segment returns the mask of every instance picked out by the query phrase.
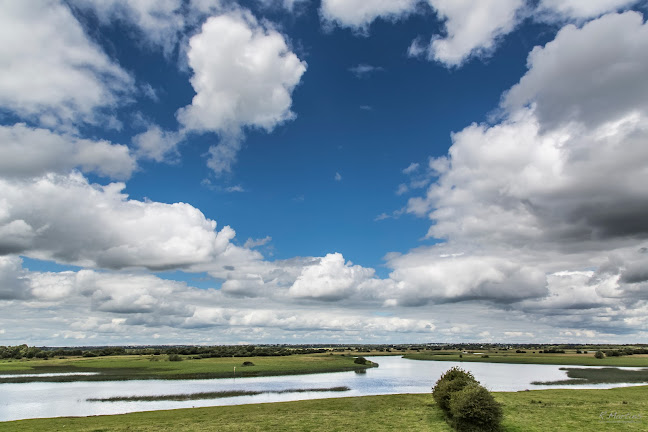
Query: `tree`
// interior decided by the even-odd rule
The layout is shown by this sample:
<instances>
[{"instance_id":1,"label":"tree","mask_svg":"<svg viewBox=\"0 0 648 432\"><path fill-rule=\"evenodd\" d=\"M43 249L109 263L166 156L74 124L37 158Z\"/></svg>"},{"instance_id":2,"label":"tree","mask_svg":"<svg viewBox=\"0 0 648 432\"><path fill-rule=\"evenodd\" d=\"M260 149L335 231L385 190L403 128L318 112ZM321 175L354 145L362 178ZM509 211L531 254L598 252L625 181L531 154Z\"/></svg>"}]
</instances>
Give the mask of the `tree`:
<instances>
[{"instance_id":1,"label":"tree","mask_svg":"<svg viewBox=\"0 0 648 432\"><path fill-rule=\"evenodd\" d=\"M457 367L453 367L444 373L438 380L433 388L433 397L446 416L446 421L456 430L462 432L476 431L483 432L492 432L500 430L502 415L501 407L487 389L480 385L472 374Z\"/></svg>"},{"instance_id":2,"label":"tree","mask_svg":"<svg viewBox=\"0 0 648 432\"><path fill-rule=\"evenodd\" d=\"M457 367L453 367L443 374L436 383L432 390L433 397L441 409L447 412L449 409L450 398L453 393L462 389L469 384L474 383L478 384L474 376L469 372Z\"/></svg>"},{"instance_id":3,"label":"tree","mask_svg":"<svg viewBox=\"0 0 648 432\"><path fill-rule=\"evenodd\" d=\"M476 431L487 432L500 430L500 425L502 417L502 410L500 406L489 391L482 386L476 383L470 383L461 390L452 394L450 398L449 411L451 418L451 423L457 431Z\"/></svg>"}]
</instances>

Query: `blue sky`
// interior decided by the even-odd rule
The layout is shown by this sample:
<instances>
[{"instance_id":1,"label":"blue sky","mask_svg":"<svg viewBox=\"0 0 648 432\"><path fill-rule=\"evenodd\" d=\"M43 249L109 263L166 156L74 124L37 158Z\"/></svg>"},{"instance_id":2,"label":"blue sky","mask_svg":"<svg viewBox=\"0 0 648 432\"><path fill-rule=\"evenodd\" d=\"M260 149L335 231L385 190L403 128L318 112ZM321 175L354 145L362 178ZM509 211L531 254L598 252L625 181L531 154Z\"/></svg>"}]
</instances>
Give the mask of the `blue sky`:
<instances>
[{"instance_id":1,"label":"blue sky","mask_svg":"<svg viewBox=\"0 0 648 432\"><path fill-rule=\"evenodd\" d=\"M499 47L500 55L485 62L474 61L459 70L449 70L436 64L407 56L404 48L418 36L443 31L433 13L412 17L399 24L379 21L370 26L368 36L361 36L353 29L324 30L319 24L318 9L311 5L299 9L297 16L284 13L272 13L300 57L309 64L307 71L293 93L292 109L298 117L279 126L272 132L249 130L233 171L216 179L205 163L205 151L219 138L214 134L196 137L182 145L181 156L174 165L146 164L129 181L126 191L131 197L171 203L181 201L194 205L209 217L235 227L241 239L272 236L275 255L280 258L308 255L320 256L337 249L356 263L374 267L381 265L383 255L388 251L405 252L422 239L428 222L411 217L388 221L373 221L378 216L404 207L408 195L396 195L398 185L407 180L401 171L411 164L444 155L451 143L450 133L476 121L484 121L498 103L502 92L515 83L524 71L529 44L544 41L537 32L553 30L553 25L521 34ZM145 78L159 94L159 101L144 100L126 108L127 112L144 112L165 129L177 129L176 110L190 102L195 92L188 83L188 74L158 56L142 56L130 39L116 36L109 43L125 47L118 49L120 64ZM114 134L114 142L127 142L136 129ZM351 70L359 65L367 65L377 69L358 75ZM222 189L240 185L244 193L228 193ZM211 181L214 190L199 185L205 178ZM342 180L334 180L337 172Z\"/></svg>"},{"instance_id":2,"label":"blue sky","mask_svg":"<svg viewBox=\"0 0 648 432\"><path fill-rule=\"evenodd\" d=\"M458 1L260 0L256 1L176 0L149 3L132 0L34 0L2 4L0 67L0 302L0 343L72 344L169 343L455 341L604 341L645 342L648 327L644 259L648 197L643 188L648 123L646 2L623 0Z\"/></svg>"}]
</instances>

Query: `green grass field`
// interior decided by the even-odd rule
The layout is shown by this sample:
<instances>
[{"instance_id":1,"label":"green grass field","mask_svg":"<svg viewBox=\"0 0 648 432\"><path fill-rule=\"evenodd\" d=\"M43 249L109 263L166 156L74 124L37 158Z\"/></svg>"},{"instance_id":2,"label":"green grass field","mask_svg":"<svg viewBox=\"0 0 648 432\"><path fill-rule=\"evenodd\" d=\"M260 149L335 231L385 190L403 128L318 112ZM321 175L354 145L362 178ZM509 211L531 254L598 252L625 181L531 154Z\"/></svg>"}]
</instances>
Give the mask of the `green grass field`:
<instances>
[{"instance_id":1,"label":"green grass field","mask_svg":"<svg viewBox=\"0 0 648 432\"><path fill-rule=\"evenodd\" d=\"M369 366L355 364L352 356L314 355L296 355L277 357L240 357L189 359L173 362L168 360L168 356L116 356L85 358L73 358L42 360L26 360L0 361L0 374L49 373L82 372L100 372L101 375L80 377L76 376L69 377L7 378L0 379L0 383L40 381L76 381L142 379L200 379L234 377L234 367L236 367L236 376L261 376L302 374L360 370ZM246 361L254 362L254 366L241 366Z\"/></svg>"},{"instance_id":2,"label":"green grass field","mask_svg":"<svg viewBox=\"0 0 648 432\"><path fill-rule=\"evenodd\" d=\"M484 355L488 355L488 358L483 358L481 354L462 354L461 358L459 352L447 352L429 351L431 352L409 353L403 356L410 359L419 360L470 362L506 363L527 364L545 364L568 365L597 366L617 366L640 367L648 367L648 354L636 355L617 357L608 357L601 359L594 358L593 354L578 354L569 352L564 354L544 354L528 352L526 353L517 353L509 351L489 352L484 352Z\"/></svg>"},{"instance_id":3,"label":"green grass field","mask_svg":"<svg viewBox=\"0 0 648 432\"><path fill-rule=\"evenodd\" d=\"M158 411L110 416L26 420L1 423L0 429L7 432L44 430L51 431L233 431L313 431L317 430L336 431L362 430L371 431L452 431L445 422L441 411L435 404L430 394L415 395L396 395L314 400L265 404ZM582 431L605 430L648 431L648 386L603 390L546 390L504 393L495 393L496 399L504 406L504 432Z\"/></svg>"}]
</instances>

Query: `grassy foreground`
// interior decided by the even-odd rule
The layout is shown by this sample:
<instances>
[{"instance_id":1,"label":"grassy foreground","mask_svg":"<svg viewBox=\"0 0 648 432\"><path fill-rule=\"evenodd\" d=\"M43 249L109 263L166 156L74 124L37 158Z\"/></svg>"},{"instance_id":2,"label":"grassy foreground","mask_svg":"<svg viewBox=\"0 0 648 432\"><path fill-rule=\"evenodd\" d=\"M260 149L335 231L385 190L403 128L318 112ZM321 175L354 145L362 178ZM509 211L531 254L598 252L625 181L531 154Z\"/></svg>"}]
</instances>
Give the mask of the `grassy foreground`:
<instances>
[{"instance_id":1,"label":"grassy foreground","mask_svg":"<svg viewBox=\"0 0 648 432\"><path fill-rule=\"evenodd\" d=\"M26 420L0 423L3 431L138 431L310 431L318 430L337 431L360 430L379 431L452 431L445 422L441 411L435 404L430 393L418 395L396 395L314 400L265 404L158 411L110 416ZM602 390L544 390L504 393L495 393L496 399L504 405L504 430L510 432L581 431L602 430L648 431L648 386Z\"/></svg>"},{"instance_id":2,"label":"grassy foreground","mask_svg":"<svg viewBox=\"0 0 648 432\"><path fill-rule=\"evenodd\" d=\"M517 353L508 351L492 352L484 352L489 357L482 357L482 354L462 354L458 352L444 352L432 351L434 352L410 353L403 356L406 358L416 360L449 361L464 362L508 363L521 364L546 364L565 365L637 367L648 367L648 355L644 354L618 357L606 357L602 359L597 359L591 354L585 354L567 353L563 354L525 353Z\"/></svg>"},{"instance_id":3,"label":"grassy foreground","mask_svg":"<svg viewBox=\"0 0 648 432\"><path fill-rule=\"evenodd\" d=\"M6 375L17 374L88 372L99 372L100 375L90 376L15 378L0 378L0 383L42 381L94 381L140 379L197 379L257 376L286 375L362 370L370 366L355 364L353 357L316 354L304 354L275 357L238 357L191 359L185 357L182 361L169 361L167 356L116 356L85 358L81 357L44 360L26 360L0 361L0 374ZM242 366L245 361L253 362L254 366ZM236 366L236 376L233 370Z\"/></svg>"}]
</instances>

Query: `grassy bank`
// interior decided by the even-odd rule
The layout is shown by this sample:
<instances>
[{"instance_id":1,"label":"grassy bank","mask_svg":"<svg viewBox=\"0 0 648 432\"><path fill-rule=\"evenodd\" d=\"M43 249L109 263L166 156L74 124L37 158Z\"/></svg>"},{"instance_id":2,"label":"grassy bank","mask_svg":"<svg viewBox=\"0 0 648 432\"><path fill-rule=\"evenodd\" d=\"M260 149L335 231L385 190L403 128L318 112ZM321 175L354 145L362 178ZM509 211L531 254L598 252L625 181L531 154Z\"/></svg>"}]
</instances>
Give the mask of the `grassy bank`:
<instances>
[{"instance_id":1,"label":"grassy bank","mask_svg":"<svg viewBox=\"0 0 648 432\"><path fill-rule=\"evenodd\" d=\"M539 381L533 382L533 384L548 385L573 384L589 384L612 383L648 383L648 369L632 370L627 370L615 368L597 368L593 369L575 368L559 368L565 370L569 379L554 381Z\"/></svg>"},{"instance_id":2,"label":"grassy bank","mask_svg":"<svg viewBox=\"0 0 648 432\"><path fill-rule=\"evenodd\" d=\"M396 395L314 400L266 404L159 411L112 416L27 420L2 423L1 430L10 432L41 430L56 431L222 431L309 431L322 429L325 423L327 431L365 430L378 431L450 431L430 394L415 395ZM496 399L504 406L504 430L508 432L589 431L602 428L629 431L644 431L648 429L648 386L602 390L545 390L495 394Z\"/></svg>"},{"instance_id":3,"label":"grassy bank","mask_svg":"<svg viewBox=\"0 0 648 432\"><path fill-rule=\"evenodd\" d=\"M609 366L648 367L648 354L636 355L617 357L606 357L602 359L598 359L594 358L593 354L579 354L573 353L557 354L531 353L533 352L521 353L517 353L508 351L492 352L487 352L476 354L464 354L457 352L445 352L431 351L433 352L412 353L404 355L405 358L417 360L470 362L504 363L527 364L544 364L567 365L596 366Z\"/></svg>"},{"instance_id":4,"label":"grassy bank","mask_svg":"<svg viewBox=\"0 0 648 432\"><path fill-rule=\"evenodd\" d=\"M255 357L251 358L239 357L193 359L185 357L180 361L169 361L167 356L119 356L84 358L83 357L45 360L28 360L0 361L0 375L53 373L97 372L101 375L56 377L18 377L0 378L0 383L43 381L57 382L142 379L196 379L284 375L363 370L371 366L355 364L354 357L317 354L274 357ZM252 362L254 366L242 366L245 361Z\"/></svg>"}]
</instances>

